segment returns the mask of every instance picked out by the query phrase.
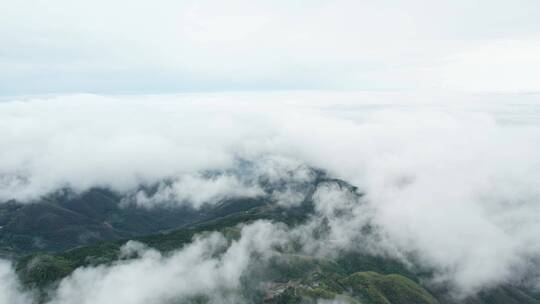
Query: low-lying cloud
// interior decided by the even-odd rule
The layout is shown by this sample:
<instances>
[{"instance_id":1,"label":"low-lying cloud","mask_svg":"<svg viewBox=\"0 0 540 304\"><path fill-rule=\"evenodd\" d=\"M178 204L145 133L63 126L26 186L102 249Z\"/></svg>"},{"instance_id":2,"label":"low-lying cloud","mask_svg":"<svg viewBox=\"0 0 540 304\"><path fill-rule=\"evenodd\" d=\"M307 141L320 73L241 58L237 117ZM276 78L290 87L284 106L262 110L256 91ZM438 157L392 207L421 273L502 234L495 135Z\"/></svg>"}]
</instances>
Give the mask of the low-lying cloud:
<instances>
[{"instance_id":1,"label":"low-lying cloud","mask_svg":"<svg viewBox=\"0 0 540 304\"><path fill-rule=\"evenodd\" d=\"M27 293L22 290L22 287L18 281L14 271L11 264L4 260L0 259L0 303L4 304L11 303L22 304L27 303L31 303L32 299L31 294Z\"/></svg>"},{"instance_id":2,"label":"low-lying cloud","mask_svg":"<svg viewBox=\"0 0 540 304\"><path fill-rule=\"evenodd\" d=\"M226 175L204 177L199 174L195 175L189 175L183 176L169 183L160 182L155 193L149 194L142 190L136 192L131 199L124 200L128 203L133 202L140 206L151 207L156 205L171 204L189 204L196 208L200 208L203 204L217 202L227 198L250 197L254 197L264 194L263 190L257 185L245 185L234 176Z\"/></svg>"},{"instance_id":3,"label":"low-lying cloud","mask_svg":"<svg viewBox=\"0 0 540 304\"><path fill-rule=\"evenodd\" d=\"M264 221L260 221L242 228L240 239L229 241L221 234L216 232L197 237L182 249L168 254L163 254L138 242L130 241L121 248L121 257L128 258L120 260L111 265L80 268L62 280L57 288L53 290L48 304L80 303L169 303L173 301L194 299L198 297L205 297L212 303L247 303L241 292L241 277L254 262L265 263L272 255L271 246L277 246L285 240L283 227ZM0 261L0 276L4 293L0 294L0 303L11 303L24 304L33 302L33 297L19 288L13 269L4 261Z\"/></svg>"},{"instance_id":4,"label":"low-lying cloud","mask_svg":"<svg viewBox=\"0 0 540 304\"><path fill-rule=\"evenodd\" d=\"M141 243L128 242L121 250L126 254L138 254L139 258L118 263L112 266L93 267L79 269L62 281L51 304L72 303L167 303L177 299L187 299L202 295L213 297L209 300L214 303L237 303L242 300L239 291L241 277L249 265L256 260L251 256L257 253L257 260L262 262L269 257L270 246L278 244L281 237L278 229L265 221L244 228L240 239L229 244L221 234L216 233L196 239L190 244L169 256L164 256L157 251L145 247Z\"/></svg>"},{"instance_id":5,"label":"low-lying cloud","mask_svg":"<svg viewBox=\"0 0 540 304\"><path fill-rule=\"evenodd\" d=\"M140 185L152 185L166 181L154 197L139 193L140 204L147 206L166 201L187 201L199 206L205 202L229 196L259 195L258 183L250 184L233 172L243 160L260 164L253 176L309 180L309 170L301 170L306 166L319 168L358 187L363 197L355 198L332 185L321 186L315 193L317 215L307 226L325 217L330 230L328 237L334 249L355 247L420 263L434 269L437 281L450 283L459 294L469 294L482 288L538 276L529 269L540 256L540 149L540 119L535 95L402 97L391 94L253 94L108 97L89 95L62 96L48 99L0 102L0 200L31 201L65 186L80 191L99 186L108 187L120 192L135 193ZM112 266L79 270L61 283L56 300L59 304L76 295L86 279L117 285L136 286L113 274L118 270L131 272L129 265L146 268L155 260L165 263L175 261L174 256L164 257L151 250L143 250L142 258ZM201 269L227 267L198 252ZM367 224L377 228L377 239L363 239L360 230ZM285 206L296 191L284 188L277 197ZM314 241L306 240L304 249L326 254ZM262 238L249 246L267 246L271 243ZM162 297L145 300L166 300L170 294L164 288ZM222 172L211 178L204 178L204 172ZM207 288L231 288L235 286L201 285ZM97 304L100 299L96 293L88 296ZM265 227L273 231L275 227L267 222ZM175 272L176 279L187 273ZM114 288L105 284L99 288ZM187 254L188 246L180 254Z\"/></svg>"}]
</instances>

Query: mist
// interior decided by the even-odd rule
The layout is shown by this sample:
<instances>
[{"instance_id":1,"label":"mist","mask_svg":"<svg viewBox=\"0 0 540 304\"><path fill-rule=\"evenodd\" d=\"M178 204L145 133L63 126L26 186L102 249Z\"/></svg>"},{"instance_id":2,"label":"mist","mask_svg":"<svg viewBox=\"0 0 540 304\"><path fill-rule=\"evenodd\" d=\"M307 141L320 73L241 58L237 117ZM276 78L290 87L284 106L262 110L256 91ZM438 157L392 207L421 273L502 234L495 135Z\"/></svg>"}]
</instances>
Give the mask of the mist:
<instances>
[{"instance_id":1,"label":"mist","mask_svg":"<svg viewBox=\"0 0 540 304\"><path fill-rule=\"evenodd\" d=\"M397 258L411 265L420 264L434 270L433 283L448 284L457 296L473 294L484 288L527 279L532 286L540 284L538 273L531 272L540 257L540 113L538 95L426 95L379 93L306 93L200 94L137 96L67 95L0 102L0 201L32 202L64 187L80 193L93 187L103 187L131 195L140 206L148 208L164 203L190 204L195 208L226 197L255 197L263 192L253 181L262 176L268 179L288 178L300 182L312 178L306 168L318 168L357 187L362 196L352 195L349 189L322 184L315 192L315 213L307 223L295 228L286 228L270 222L257 222L242 228L240 238L231 243L219 234L201 236L176 252L166 255L132 242L125 245L124 252L136 258L121 260L113 265L79 269L61 282L50 303L163 302L205 294L216 301L237 302L244 298L237 291L243 275L249 272L253 257L263 262L280 253L272 248L288 241L301 239L302 250L324 257L348 249ZM32 295L16 292L18 284L8 263L1 261L0 278L9 291L0 296L5 303L28 303ZM324 219L330 228L323 240L303 236ZM294 206L298 201L293 188L274 196L282 206ZM161 185L152 197L139 191L140 185ZM376 238L361 234L367 224L375 228ZM244 161L254 164L247 172L239 169ZM187 279L199 282L184 290ZM219 172L209 178L208 172Z\"/></svg>"}]
</instances>

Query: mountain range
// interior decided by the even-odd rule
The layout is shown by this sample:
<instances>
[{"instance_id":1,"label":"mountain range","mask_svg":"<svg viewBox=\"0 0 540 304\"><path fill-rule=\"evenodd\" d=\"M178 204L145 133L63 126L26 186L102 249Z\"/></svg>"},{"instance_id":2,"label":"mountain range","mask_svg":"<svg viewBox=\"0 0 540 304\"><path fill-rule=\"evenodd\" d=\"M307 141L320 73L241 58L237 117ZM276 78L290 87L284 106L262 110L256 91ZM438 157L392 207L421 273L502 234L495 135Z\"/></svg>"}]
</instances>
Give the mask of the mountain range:
<instances>
[{"instance_id":1,"label":"mountain range","mask_svg":"<svg viewBox=\"0 0 540 304\"><path fill-rule=\"evenodd\" d=\"M216 231L224 235L230 243L239 239L242 227L263 220L289 227L296 227L305 223L315 211L312 195L323 184L342 188L359 197L363 196L356 188L341 180L331 178L319 171L313 170L315 178L302 185L304 197L298 205L282 206L273 199L272 192L286 185L264 184L265 193L255 197L231 197L196 208L189 205L167 205L150 208L125 203L125 196L108 189L95 188L79 193L64 189L35 201L23 203L12 201L0 204L0 248L3 256L15 261L17 274L24 288L38 292L38 302L47 302L60 282L78 268L118 264L138 256L124 256L121 250L128 240L143 244L165 255L180 249L194 241L196 237ZM454 297L445 286L431 283L432 271L427 267L413 267L397 259L351 249L324 256L309 254L292 246L277 249L266 262L252 267L242 277L240 294L245 301L252 303L351 303L394 304L448 303L487 304L540 303L540 295L524 285L505 284L485 289L466 297ZM212 301L207 295L202 294L186 298L178 299L177 303L207 303Z\"/></svg>"}]
</instances>

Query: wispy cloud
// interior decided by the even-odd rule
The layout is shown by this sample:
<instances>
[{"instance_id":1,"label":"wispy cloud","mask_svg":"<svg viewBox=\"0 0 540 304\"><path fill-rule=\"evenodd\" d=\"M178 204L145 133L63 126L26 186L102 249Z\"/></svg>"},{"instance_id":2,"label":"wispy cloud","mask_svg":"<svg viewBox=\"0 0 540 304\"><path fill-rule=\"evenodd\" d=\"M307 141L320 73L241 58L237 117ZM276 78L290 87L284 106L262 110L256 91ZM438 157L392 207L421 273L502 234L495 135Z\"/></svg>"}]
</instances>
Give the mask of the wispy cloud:
<instances>
[{"instance_id":1,"label":"wispy cloud","mask_svg":"<svg viewBox=\"0 0 540 304\"><path fill-rule=\"evenodd\" d=\"M305 165L324 169L332 175L348 181L365 193L362 204L332 186L322 187L316 192L316 212L332 227L329 236L336 248L347 248L358 243L358 233L366 223L378 228L378 239L369 246L376 252L403 258L415 257L423 264L435 269L439 280L450 282L465 295L482 287L518 279L526 274L533 277L526 265L540 256L540 217L540 160L540 130L537 95L480 95L420 96L396 94L228 94L121 97L106 97L90 95L62 96L53 99L0 103L0 146L1 196L3 200L14 198L25 201L66 186L81 191L96 186L109 187L120 192L133 191L141 184L151 184L166 180L178 181L163 190L168 199L201 202L225 195L255 194L250 186L234 175L208 180L196 178L200 172L234 170L239 158L259 163L253 176L284 177ZM285 206L295 189L285 190L280 198ZM310 178L300 171L293 179ZM248 185L230 191L233 185Z\"/></svg>"}]
</instances>

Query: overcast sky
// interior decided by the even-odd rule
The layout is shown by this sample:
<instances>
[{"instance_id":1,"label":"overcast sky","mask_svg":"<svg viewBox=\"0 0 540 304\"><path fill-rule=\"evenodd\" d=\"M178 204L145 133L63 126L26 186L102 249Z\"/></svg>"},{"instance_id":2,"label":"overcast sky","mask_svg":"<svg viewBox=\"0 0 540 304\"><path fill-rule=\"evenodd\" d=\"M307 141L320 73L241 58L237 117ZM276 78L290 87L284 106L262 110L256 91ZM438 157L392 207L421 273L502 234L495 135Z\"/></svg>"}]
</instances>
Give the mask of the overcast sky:
<instances>
[{"instance_id":1,"label":"overcast sky","mask_svg":"<svg viewBox=\"0 0 540 304\"><path fill-rule=\"evenodd\" d=\"M537 0L375 1L236 1L185 1L95 0L91 1L41 0L9 1L0 1L0 95L81 92L108 93L158 93L191 91L325 89L340 90L449 90L481 92L536 92L540 90L540 4Z\"/></svg>"}]
</instances>

